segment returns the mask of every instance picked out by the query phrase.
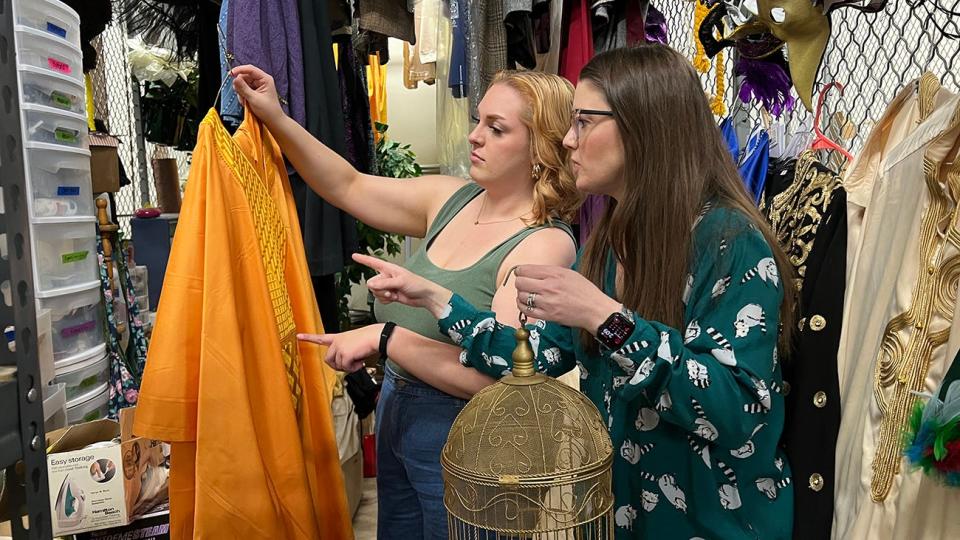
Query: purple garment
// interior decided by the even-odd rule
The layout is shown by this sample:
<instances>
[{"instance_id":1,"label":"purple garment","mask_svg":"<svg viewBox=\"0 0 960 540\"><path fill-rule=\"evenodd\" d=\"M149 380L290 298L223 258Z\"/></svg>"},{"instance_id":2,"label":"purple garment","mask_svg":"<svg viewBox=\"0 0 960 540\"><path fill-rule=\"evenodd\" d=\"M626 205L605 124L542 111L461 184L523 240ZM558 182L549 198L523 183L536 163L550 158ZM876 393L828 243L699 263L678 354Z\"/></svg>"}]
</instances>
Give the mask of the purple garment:
<instances>
[{"instance_id":1,"label":"purple garment","mask_svg":"<svg viewBox=\"0 0 960 540\"><path fill-rule=\"evenodd\" d=\"M273 77L285 111L301 125L305 124L304 78L299 13L297 0L231 0L228 7L227 34L227 49L235 56L234 65L252 64L262 69Z\"/></svg>"}]
</instances>

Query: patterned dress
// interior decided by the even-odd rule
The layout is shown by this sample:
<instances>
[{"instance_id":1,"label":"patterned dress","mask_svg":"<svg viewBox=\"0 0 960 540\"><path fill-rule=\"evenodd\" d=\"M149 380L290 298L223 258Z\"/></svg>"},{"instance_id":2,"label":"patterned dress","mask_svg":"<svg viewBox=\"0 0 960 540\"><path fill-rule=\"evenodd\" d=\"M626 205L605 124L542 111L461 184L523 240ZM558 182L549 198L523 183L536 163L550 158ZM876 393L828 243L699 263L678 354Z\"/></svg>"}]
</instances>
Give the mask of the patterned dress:
<instances>
[{"instance_id":1,"label":"patterned dress","mask_svg":"<svg viewBox=\"0 0 960 540\"><path fill-rule=\"evenodd\" d=\"M621 350L590 353L579 343L579 330L541 321L529 327L538 369L556 377L578 365L581 371L581 388L606 418L616 454L613 466L616 538L695 539L790 538L792 522L793 493L789 466L778 444L784 422L781 369L777 354L779 312L784 291L770 247L756 227L741 213L720 207L707 210L695 224L692 261L685 294L685 329L677 329L633 315L637 327ZM506 373L514 344L513 330L496 322L493 313L479 311L457 295L452 296L447 316L439 322L442 331L462 347L461 362L497 378ZM611 257L604 292L615 297L615 266Z\"/></svg>"}]
</instances>

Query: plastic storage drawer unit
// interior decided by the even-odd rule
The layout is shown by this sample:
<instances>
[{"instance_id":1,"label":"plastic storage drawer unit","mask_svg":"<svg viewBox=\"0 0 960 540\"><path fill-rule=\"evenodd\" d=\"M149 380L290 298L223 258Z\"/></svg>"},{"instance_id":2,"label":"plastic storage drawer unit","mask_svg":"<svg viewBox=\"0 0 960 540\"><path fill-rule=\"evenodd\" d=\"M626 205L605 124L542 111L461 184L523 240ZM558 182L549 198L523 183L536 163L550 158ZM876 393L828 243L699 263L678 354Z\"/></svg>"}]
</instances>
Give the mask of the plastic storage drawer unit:
<instances>
[{"instance_id":1,"label":"plastic storage drawer unit","mask_svg":"<svg viewBox=\"0 0 960 540\"><path fill-rule=\"evenodd\" d=\"M94 222L92 217L89 221L80 222L50 223L45 222L32 224L34 239L34 251L37 288L42 292L90 283L99 280Z\"/></svg>"},{"instance_id":2,"label":"plastic storage drawer unit","mask_svg":"<svg viewBox=\"0 0 960 540\"><path fill-rule=\"evenodd\" d=\"M110 371L109 357L106 353L105 347L99 347L86 353L56 362L55 366L56 372L54 383L63 383L65 387L66 399L69 401L94 389L109 381Z\"/></svg>"},{"instance_id":3,"label":"plastic storage drawer unit","mask_svg":"<svg viewBox=\"0 0 960 540\"><path fill-rule=\"evenodd\" d=\"M88 148L88 127L85 117L78 113L67 112L44 106L26 104L21 107L24 111L24 126L26 137L28 142L46 143L74 148Z\"/></svg>"},{"instance_id":4,"label":"plastic storage drawer unit","mask_svg":"<svg viewBox=\"0 0 960 540\"><path fill-rule=\"evenodd\" d=\"M65 42L39 30L23 27L19 27L16 32L18 63L22 66L31 66L68 76L80 82L83 80L82 65L82 54L78 49Z\"/></svg>"},{"instance_id":5,"label":"plastic storage drawer unit","mask_svg":"<svg viewBox=\"0 0 960 540\"><path fill-rule=\"evenodd\" d=\"M38 309L50 309L54 360L58 361L84 353L101 346L105 343L102 327L102 309L99 282L91 288L63 295L38 298Z\"/></svg>"},{"instance_id":6,"label":"plastic storage drawer unit","mask_svg":"<svg viewBox=\"0 0 960 540\"><path fill-rule=\"evenodd\" d=\"M90 156L86 150L67 150L55 146L28 142L27 147L28 176L33 198L33 218L60 217L95 216L90 174Z\"/></svg>"},{"instance_id":7,"label":"plastic storage drawer unit","mask_svg":"<svg viewBox=\"0 0 960 540\"><path fill-rule=\"evenodd\" d=\"M77 14L61 3L48 0L15 0L14 5L16 13L16 24L43 32L71 43L79 42L80 38L79 33L80 20Z\"/></svg>"},{"instance_id":8,"label":"plastic storage drawer unit","mask_svg":"<svg viewBox=\"0 0 960 540\"><path fill-rule=\"evenodd\" d=\"M48 70L30 66L21 66L19 73L21 82L23 103L45 106L74 113L84 114L86 110L85 91L80 83L71 77L52 72Z\"/></svg>"},{"instance_id":9,"label":"plastic storage drawer unit","mask_svg":"<svg viewBox=\"0 0 960 540\"><path fill-rule=\"evenodd\" d=\"M87 393L72 400L67 402L67 423L71 425L92 421L106 417L109 411L108 407L109 397L109 384L104 384L102 387L96 388Z\"/></svg>"}]
</instances>

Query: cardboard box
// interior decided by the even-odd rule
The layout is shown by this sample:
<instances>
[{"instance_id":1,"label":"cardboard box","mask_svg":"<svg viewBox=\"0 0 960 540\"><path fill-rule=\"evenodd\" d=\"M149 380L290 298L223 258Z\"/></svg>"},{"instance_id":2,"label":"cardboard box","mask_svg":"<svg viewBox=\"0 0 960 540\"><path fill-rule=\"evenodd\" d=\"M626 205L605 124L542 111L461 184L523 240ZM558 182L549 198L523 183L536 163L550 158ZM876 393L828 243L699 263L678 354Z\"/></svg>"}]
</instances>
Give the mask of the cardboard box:
<instances>
[{"instance_id":1,"label":"cardboard box","mask_svg":"<svg viewBox=\"0 0 960 540\"><path fill-rule=\"evenodd\" d=\"M75 540L169 540L170 523L168 506L164 505L156 510L132 522L128 525L120 527L89 532L76 535Z\"/></svg>"},{"instance_id":2,"label":"cardboard box","mask_svg":"<svg viewBox=\"0 0 960 540\"><path fill-rule=\"evenodd\" d=\"M98 420L66 428L48 434L47 462L52 525L55 536L123 526L166 500L169 469L169 451L158 441L132 436L134 409L121 410L120 423L110 420Z\"/></svg>"},{"instance_id":3,"label":"cardboard box","mask_svg":"<svg viewBox=\"0 0 960 540\"><path fill-rule=\"evenodd\" d=\"M89 149L91 153L91 165L92 187L94 193L115 192L120 190L120 181L118 147L118 140L114 137L101 133L90 133L89 138Z\"/></svg>"}]
</instances>

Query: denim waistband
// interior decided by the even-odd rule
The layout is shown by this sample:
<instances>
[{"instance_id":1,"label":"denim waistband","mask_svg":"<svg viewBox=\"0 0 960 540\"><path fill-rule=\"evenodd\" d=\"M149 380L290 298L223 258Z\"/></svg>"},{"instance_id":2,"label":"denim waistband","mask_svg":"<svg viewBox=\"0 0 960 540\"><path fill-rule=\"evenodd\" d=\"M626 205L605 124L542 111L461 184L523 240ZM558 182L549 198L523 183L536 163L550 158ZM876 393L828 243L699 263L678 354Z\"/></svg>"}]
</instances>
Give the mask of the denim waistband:
<instances>
[{"instance_id":1,"label":"denim waistband","mask_svg":"<svg viewBox=\"0 0 960 540\"><path fill-rule=\"evenodd\" d=\"M397 391L415 395L426 396L445 397L457 401L466 403L466 400L453 396L431 386L421 381L408 379L396 373L389 365L384 365L384 383L390 383Z\"/></svg>"}]
</instances>

